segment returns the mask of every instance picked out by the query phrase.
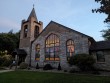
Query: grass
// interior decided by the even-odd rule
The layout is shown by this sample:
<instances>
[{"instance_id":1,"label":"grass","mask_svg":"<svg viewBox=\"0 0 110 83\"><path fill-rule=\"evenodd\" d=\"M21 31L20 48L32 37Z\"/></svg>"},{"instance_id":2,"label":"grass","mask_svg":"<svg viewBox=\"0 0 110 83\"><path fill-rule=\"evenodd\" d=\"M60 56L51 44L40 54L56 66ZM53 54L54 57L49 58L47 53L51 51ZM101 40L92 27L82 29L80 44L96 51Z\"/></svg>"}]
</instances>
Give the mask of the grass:
<instances>
[{"instance_id":1,"label":"grass","mask_svg":"<svg viewBox=\"0 0 110 83\"><path fill-rule=\"evenodd\" d=\"M13 72L0 73L0 83L110 83L110 77L108 76L101 76L85 75L81 75L69 74L53 73L42 72L28 71L11 71Z\"/></svg>"}]
</instances>

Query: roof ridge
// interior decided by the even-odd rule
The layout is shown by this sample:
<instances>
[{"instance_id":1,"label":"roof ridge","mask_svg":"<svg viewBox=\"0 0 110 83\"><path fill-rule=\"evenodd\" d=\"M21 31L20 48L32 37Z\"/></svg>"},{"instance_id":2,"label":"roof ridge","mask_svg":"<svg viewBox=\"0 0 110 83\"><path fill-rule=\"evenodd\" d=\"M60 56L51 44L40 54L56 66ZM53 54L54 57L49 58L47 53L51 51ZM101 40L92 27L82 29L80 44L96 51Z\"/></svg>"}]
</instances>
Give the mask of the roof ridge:
<instances>
[{"instance_id":1,"label":"roof ridge","mask_svg":"<svg viewBox=\"0 0 110 83\"><path fill-rule=\"evenodd\" d=\"M52 22L58 25L63 26L63 27L76 32L83 35L88 37L91 38L92 38L92 37L80 32L76 30L70 28L61 24L54 21L49 22L51 23Z\"/></svg>"},{"instance_id":2,"label":"roof ridge","mask_svg":"<svg viewBox=\"0 0 110 83\"><path fill-rule=\"evenodd\" d=\"M103 40L99 41L95 41L98 43L99 42L110 42L110 40Z\"/></svg>"}]
</instances>

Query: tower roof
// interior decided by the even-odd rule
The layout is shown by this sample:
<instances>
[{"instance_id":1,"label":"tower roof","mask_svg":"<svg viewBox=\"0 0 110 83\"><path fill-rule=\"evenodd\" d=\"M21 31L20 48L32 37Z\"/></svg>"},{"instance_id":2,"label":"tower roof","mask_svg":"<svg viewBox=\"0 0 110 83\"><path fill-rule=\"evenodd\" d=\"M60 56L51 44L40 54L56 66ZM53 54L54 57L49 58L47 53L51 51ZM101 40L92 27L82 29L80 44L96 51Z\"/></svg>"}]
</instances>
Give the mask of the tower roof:
<instances>
[{"instance_id":1,"label":"tower roof","mask_svg":"<svg viewBox=\"0 0 110 83\"><path fill-rule=\"evenodd\" d=\"M38 21L36 16L35 9L33 8L27 20L30 20L32 16L33 17L34 17L36 21Z\"/></svg>"}]
</instances>

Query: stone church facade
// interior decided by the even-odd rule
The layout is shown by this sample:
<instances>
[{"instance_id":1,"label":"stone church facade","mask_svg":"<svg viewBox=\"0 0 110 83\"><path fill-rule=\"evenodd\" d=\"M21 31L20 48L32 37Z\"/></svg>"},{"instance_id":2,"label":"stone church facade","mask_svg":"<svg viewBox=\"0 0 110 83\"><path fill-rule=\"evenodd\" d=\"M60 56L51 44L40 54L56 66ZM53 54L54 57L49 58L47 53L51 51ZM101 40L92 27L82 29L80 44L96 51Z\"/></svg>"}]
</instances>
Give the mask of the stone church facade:
<instances>
[{"instance_id":1,"label":"stone church facade","mask_svg":"<svg viewBox=\"0 0 110 83\"><path fill-rule=\"evenodd\" d=\"M102 68L110 69L110 41L97 42L91 37L80 32L74 30L65 26L60 24L53 21L51 21L43 30L43 22L40 21L38 22L35 11L35 9L33 8L27 20L23 20L21 26L20 40L19 49L20 49L24 50L27 54L26 59L25 57L25 62L29 64L30 66L35 67L37 63L38 63L40 67L42 67L46 64L50 64L54 67L57 68L59 63L60 63L62 68L65 69L69 68L68 59L76 54L83 54L81 53L89 54L93 55L97 62L96 65L101 68L104 67ZM100 42L100 46L99 44ZM98 61L99 59L99 63Z\"/></svg>"}]
</instances>

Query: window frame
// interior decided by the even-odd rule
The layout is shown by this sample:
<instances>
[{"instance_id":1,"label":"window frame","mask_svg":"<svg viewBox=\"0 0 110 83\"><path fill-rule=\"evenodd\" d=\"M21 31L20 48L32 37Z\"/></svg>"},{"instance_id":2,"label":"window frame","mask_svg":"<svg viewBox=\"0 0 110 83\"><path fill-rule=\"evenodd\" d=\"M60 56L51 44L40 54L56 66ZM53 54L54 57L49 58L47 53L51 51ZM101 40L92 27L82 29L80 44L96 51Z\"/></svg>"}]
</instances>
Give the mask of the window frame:
<instances>
[{"instance_id":1,"label":"window frame","mask_svg":"<svg viewBox=\"0 0 110 83\"><path fill-rule=\"evenodd\" d=\"M70 58L71 57L75 54L75 45L73 40L72 39L69 39L66 41L66 50L67 62ZM68 48L69 44L68 46L67 43L70 41L74 43L72 44L71 42L71 45L73 45L74 51L72 52L68 52ZM69 53L73 53L73 55L71 56L67 54Z\"/></svg>"},{"instance_id":2,"label":"window frame","mask_svg":"<svg viewBox=\"0 0 110 83\"><path fill-rule=\"evenodd\" d=\"M50 35L47 36L45 40L45 59L46 61L59 61L60 60L60 57L59 57L59 51L60 51L60 39L59 36L53 33L51 33ZM53 53L53 57L51 58L51 55L49 55ZM58 50L56 51L56 47ZM51 39L52 41L50 42ZM51 49L53 49L53 51ZM57 56L56 54L58 54ZM48 49L48 51L47 50ZM58 46L57 45L58 45ZM49 52L48 52L49 51ZM46 55L47 54L47 55Z\"/></svg>"},{"instance_id":3,"label":"window frame","mask_svg":"<svg viewBox=\"0 0 110 83\"><path fill-rule=\"evenodd\" d=\"M104 56L104 51L98 51L96 52L96 60L97 60L97 62L101 63L100 62L105 62L105 56ZM99 59L101 55L101 59ZM100 52L103 54L100 54ZM101 61L102 59L103 61ZM99 53L99 54L98 53ZM102 56L103 56L103 57Z\"/></svg>"},{"instance_id":4,"label":"window frame","mask_svg":"<svg viewBox=\"0 0 110 83\"><path fill-rule=\"evenodd\" d=\"M34 38L37 38L39 34L39 26L36 25L34 29Z\"/></svg>"},{"instance_id":5,"label":"window frame","mask_svg":"<svg viewBox=\"0 0 110 83\"><path fill-rule=\"evenodd\" d=\"M24 38L26 38L28 34L28 25L25 25L24 28L24 32L23 35L24 33Z\"/></svg>"},{"instance_id":6,"label":"window frame","mask_svg":"<svg viewBox=\"0 0 110 83\"><path fill-rule=\"evenodd\" d=\"M40 60L40 49L40 44L37 44L35 47L35 60L38 61ZM38 50L39 52L38 52L39 56L38 57L37 52Z\"/></svg>"}]
</instances>

